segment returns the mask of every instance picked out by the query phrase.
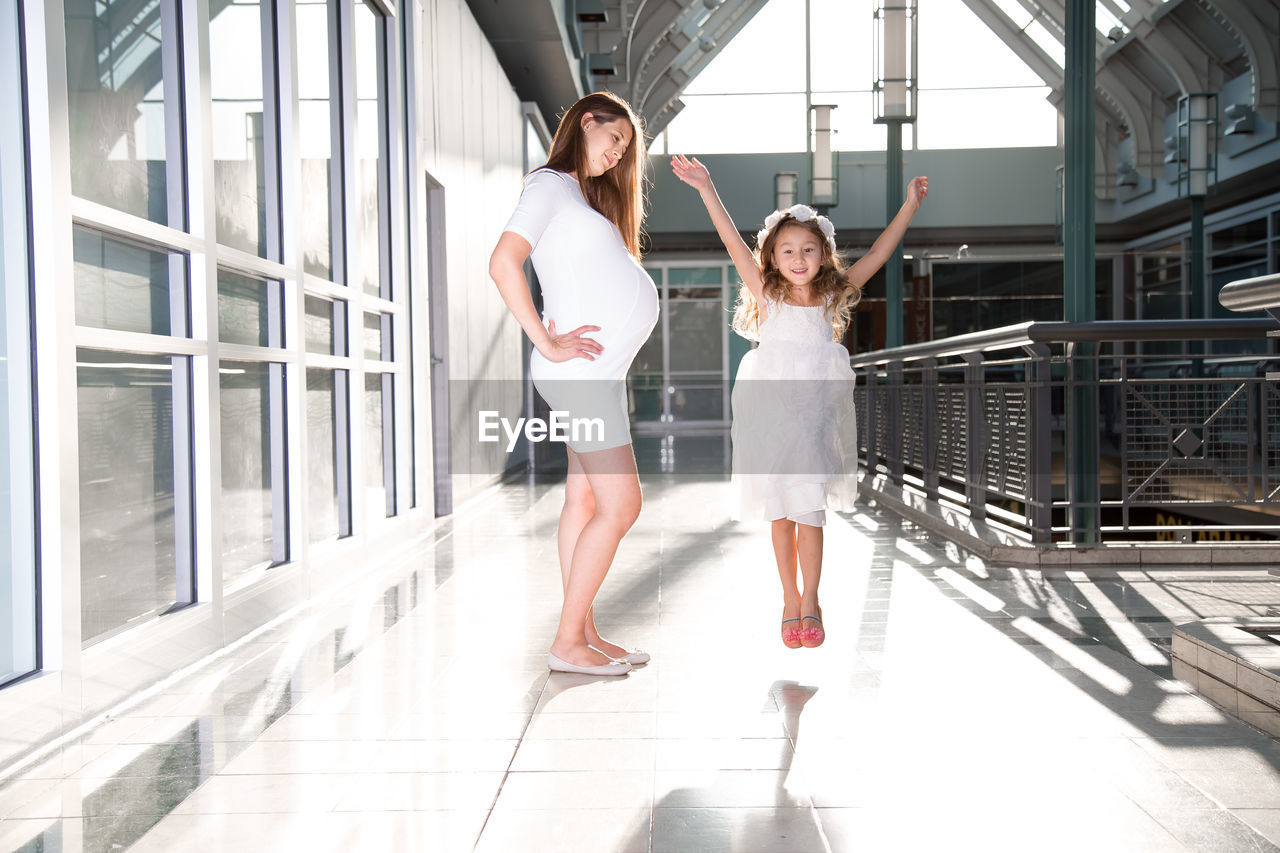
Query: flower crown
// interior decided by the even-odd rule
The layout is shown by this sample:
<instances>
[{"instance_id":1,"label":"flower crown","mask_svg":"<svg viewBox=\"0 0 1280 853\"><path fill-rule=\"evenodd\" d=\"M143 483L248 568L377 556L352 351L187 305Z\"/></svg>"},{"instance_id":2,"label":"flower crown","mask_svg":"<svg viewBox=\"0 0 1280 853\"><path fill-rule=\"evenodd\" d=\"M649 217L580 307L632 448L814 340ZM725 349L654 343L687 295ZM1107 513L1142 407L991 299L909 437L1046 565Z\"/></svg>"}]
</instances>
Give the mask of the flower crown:
<instances>
[{"instance_id":1,"label":"flower crown","mask_svg":"<svg viewBox=\"0 0 1280 853\"><path fill-rule=\"evenodd\" d=\"M808 205L796 204L785 210L776 210L765 219L763 228L756 235L757 247L762 247L769 234L781 223L788 219L800 222L806 222L816 219L819 228L826 238L830 249L833 254L837 251L835 239L835 230L831 221L825 216L818 214L816 210Z\"/></svg>"}]
</instances>

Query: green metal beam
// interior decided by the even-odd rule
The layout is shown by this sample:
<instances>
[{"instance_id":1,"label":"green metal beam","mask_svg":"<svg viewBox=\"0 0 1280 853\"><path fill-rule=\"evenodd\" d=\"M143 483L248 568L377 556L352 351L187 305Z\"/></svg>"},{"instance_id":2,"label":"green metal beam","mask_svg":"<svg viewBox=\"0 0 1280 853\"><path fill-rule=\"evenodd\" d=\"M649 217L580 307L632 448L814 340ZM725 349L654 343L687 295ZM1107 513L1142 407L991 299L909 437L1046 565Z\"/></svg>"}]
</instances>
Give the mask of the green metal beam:
<instances>
[{"instance_id":1,"label":"green metal beam","mask_svg":"<svg viewBox=\"0 0 1280 853\"><path fill-rule=\"evenodd\" d=\"M1064 145L1064 319L1069 322L1095 321L1096 288L1095 279L1095 80L1096 0L1066 0L1066 48L1064 82L1065 134ZM1072 507L1070 523L1073 541L1096 542L1099 494L1099 454L1097 430L1097 374L1092 345L1077 345L1071 363L1069 415L1072 435L1067 488Z\"/></svg>"},{"instance_id":2,"label":"green metal beam","mask_svg":"<svg viewBox=\"0 0 1280 853\"><path fill-rule=\"evenodd\" d=\"M900 241L885 267L886 287L885 348L901 347L904 343L903 268L903 253ZM886 121L888 136L886 159L886 223L893 221L904 201L902 134L902 121Z\"/></svg>"}]
</instances>

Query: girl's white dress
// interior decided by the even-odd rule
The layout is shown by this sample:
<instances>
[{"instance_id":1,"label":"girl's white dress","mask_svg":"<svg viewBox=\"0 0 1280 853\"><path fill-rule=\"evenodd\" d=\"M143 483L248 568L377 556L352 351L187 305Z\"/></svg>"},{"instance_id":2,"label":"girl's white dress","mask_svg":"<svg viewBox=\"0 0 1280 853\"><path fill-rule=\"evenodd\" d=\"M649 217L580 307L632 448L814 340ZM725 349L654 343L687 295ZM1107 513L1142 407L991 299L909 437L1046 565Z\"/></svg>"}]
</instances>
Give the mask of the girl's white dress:
<instances>
[{"instance_id":1,"label":"girl's white dress","mask_svg":"<svg viewBox=\"0 0 1280 853\"><path fill-rule=\"evenodd\" d=\"M773 520L785 517L821 526L825 509L852 510L857 489L857 440L853 374L845 347L833 341L827 306L806 307L771 301L761 306L764 318L759 325L759 345L742 358L732 392L732 464L733 518L743 520Z\"/></svg>"}]
</instances>

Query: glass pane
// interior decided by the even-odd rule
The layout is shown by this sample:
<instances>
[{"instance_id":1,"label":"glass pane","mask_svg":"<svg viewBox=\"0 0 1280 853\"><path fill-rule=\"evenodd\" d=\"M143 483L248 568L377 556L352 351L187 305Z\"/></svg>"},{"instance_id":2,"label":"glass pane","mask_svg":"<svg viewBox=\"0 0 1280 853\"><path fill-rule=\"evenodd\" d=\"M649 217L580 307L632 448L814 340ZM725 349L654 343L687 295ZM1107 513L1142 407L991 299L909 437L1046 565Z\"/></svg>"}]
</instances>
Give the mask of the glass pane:
<instances>
[{"instance_id":1,"label":"glass pane","mask_svg":"<svg viewBox=\"0 0 1280 853\"><path fill-rule=\"evenodd\" d=\"M139 620L160 614L177 602L176 567L179 547L175 522L176 494L174 427L175 365L186 371L185 359L140 354L77 350L82 638L87 645Z\"/></svg>"},{"instance_id":2,"label":"glass pane","mask_svg":"<svg viewBox=\"0 0 1280 853\"><path fill-rule=\"evenodd\" d=\"M222 361L219 370L221 427L221 453L224 581L229 582L252 569L265 567L273 563L273 456L284 449L273 451L272 417L281 418L284 412L274 410L276 400L283 400L283 367L276 364Z\"/></svg>"},{"instance_id":3,"label":"glass pane","mask_svg":"<svg viewBox=\"0 0 1280 853\"><path fill-rule=\"evenodd\" d=\"M282 285L279 281L265 280L220 269L218 273L218 335L222 342L267 347L283 347Z\"/></svg>"},{"instance_id":4,"label":"glass pane","mask_svg":"<svg viewBox=\"0 0 1280 853\"><path fill-rule=\"evenodd\" d=\"M185 257L108 237L96 231L77 226L73 230L76 319L78 325L163 335L187 335L185 303Z\"/></svg>"},{"instance_id":5,"label":"glass pane","mask_svg":"<svg viewBox=\"0 0 1280 853\"><path fill-rule=\"evenodd\" d=\"M262 46L262 11L259 3L251 0L235 0L228 4L210 4L209 47L215 194L218 243L266 257L266 215L264 175L264 122Z\"/></svg>"},{"instance_id":6,"label":"glass pane","mask_svg":"<svg viewBox=\"0 0 1280 853\"><path fill-rule=\"evenodd\" d=\"M304 247L304 271L329 280L333 280L331 246L332 230L331 188L333 118L330 97L330 43L329 12L326 0L298 0L296 6L297 45L295 55L298 67L299 115L299 133L297 139L301 160L301 217L298 230Z\"/></svg>"},{"instance_id":7,"label":"glass pane","mask_svg":"<svg viewBox=\"0 0 1280 853\"><path fill-rule=\"evenodd\" d=\"M178 82L165 80L164 41L176 37L162 21L170 16L169 0L140 3L123 0L64 0L72 190L73 194L157 222L183 228L180 211L171 216L167 191L167 123L177 122L178 103L166 104L166 87Z\"/></svg>"},{"instance_id":8,"label":"glass pane","mask_svg":"<svg viewBox=\"0 0 1280 853\"><path fill-rule=\"evenodd\" d=\"M1217 231L1209 235L1210 252L1215 253L1242 246L1267 241L1267 224L1265 216L1254 220Z\"/></svg>"},{"instance_id":9,"label":"glass pane","mask_svg":"<svg viewBox=\"0 0 1280 853\"><path fill-rule=\"evenodd\" d=\"M667 276L667 282L669 286L674 287L690 285L719 285L723 279L723 268L719 266L712 267L697 267L689 268L673 267L668 269Z\"/></svg>"},{"instance_id":10,"label":"glass pane","mask_svg":"<svg viewBox=\"0 0 1280 853\"><path fill-rule=\"evenodd\" d=\"M719 375L707 374L702 376L684 376L672 379L670 398L670 413L675 421L700 420L725 420L724 401L724 381Z\"/></svg>"},{"instance_id":11,"label":"glass pane","mask_svg":"<svg viewBox=\"0 0 1280 853\"><path fill-rule=\"evenodd\" d=\"M383 416L389 412L390 375L368 374L365 378L364 413L364 448L366 509L371 519L391 514L387 506L388 496L385 467L386 462L384 424L390 426L390 419Z\"/></svg>"},{"instance_id":12,"label":"glass pane","mask_svg":"<svg viewBox=\"0 0 1280 853\"><path fill-rule=\"evenodd\" d=\"M721 372L723 368L723 341L722 326L729 321L721 301L673 301L669 302L669 339L670 369L673 373L681 371L708 371Z\"/></svg>"},{"instance_id":13,"label":"glass pane","mask_svg":"<svg viewBox=\"0 0 1280 853\"><path fill-rule=\"evenodd\" d=\"M631 376L650 375L660 378L663 374L662 324L660 321L654 328L649 337L640 349L633 361L630 370Z\"/></svg>"},{"instance_id":14,"label":"glass pane","mask_svg":"<svg viewBox=\"0 0 1280 853\"><path fill-rule=\"evenodd\" d=\"M386 197L380 186L380 174L383 163L384 134L382 127L385 111L382 101L385 88L385 20L363 2L357 2L354 11L357 110L357 140L359 209L358 258L352 269L353 278L358 281L366 292L390 297L381 268L381 242L386 226Z\"/></svg>"},{"instance_id":15,"label":"glass pane","mask_svg":"<svg viewBox=\"0 0 1280 853\"><path fill-rule=\"evenodd\" d=\"M340 415L336 391L337 370L308 369L306 373L307 381L307 470L309 534L311 543L339 535L338 492L338 419Z\"/></svg>"},{"instance_id":16,"label":"glass pane","mask_svg":"<svg viewBox=\"0 0 1280 853\"><path fill-rule=\"evenodd\" d=\"M1062 265L1060 261L935 263L933 267L933 290L932 303L934 339L1029 321L1054 321L1062 319ZM882 273L879 282L863 291L883 298L884 285ZM883 311L882 303L875 310Z\"/></svg>"},{"instance_id":17,"label":"glass pane","mask_svg":"<svg viewBox=\"0 0 1280 853\"><path fill-rule=\"evenodd\" d=\"M342 327L341 316L345 303L309 295L304 298L305 306L304 329L306 351L311 353L341 355L345 354L345 348L340 346L339 332Z\"/></svg>"},{"instance_id":18,"label":"glass pane","mask_svg":"<svg viewBox=\"0 0 1280 853\"><path fill-rule=\"evenodd\" d=\"M386 339L384 335L384 327L389 326L390 314L365 313L363 327L364 355L366 359L385 360L390 360L390 353L386 351Z\"/></svg>"},{"instance_id":19,"label":"glass pane","mask_svg":"<svg viewBox=\"0 0 1280 853\"><path fill-rule=\"evenodd\" d=\"M29 315L26 240L26 207L25 162L21 118L17 34L16 3L0 0L0 211L0 489L0 566L0 684L36 669L36 579L34 545L34 473L32 467L32 431L28 320Z\"/></svg>"}]
</instances>

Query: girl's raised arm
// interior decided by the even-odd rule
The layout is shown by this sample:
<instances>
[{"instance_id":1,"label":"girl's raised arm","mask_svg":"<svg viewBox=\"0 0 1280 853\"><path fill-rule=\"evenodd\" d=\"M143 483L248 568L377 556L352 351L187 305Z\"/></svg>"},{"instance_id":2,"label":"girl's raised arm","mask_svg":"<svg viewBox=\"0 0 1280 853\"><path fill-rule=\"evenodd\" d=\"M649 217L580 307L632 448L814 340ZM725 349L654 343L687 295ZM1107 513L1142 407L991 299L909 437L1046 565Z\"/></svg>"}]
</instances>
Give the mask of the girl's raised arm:
<instances>
[{"instance_id":1,"label":"girl's raised arm","mask_svg":"<svg viewBox=\"0 0 1280 853\"><path fill-rule=\"evenodd\" d=\"M682 155L674 155L671 161L673 171L677 178L698 190L719 235L742 279L749 291L758 302L762 300L763 282L750 248L742 238L719 197L706 167L695 158L690 159Z\"/></svg>"},{"instance_id":2,"label":"girl's raised arm","mask_svg":"<svg viewBox=\"0 0 1280 853\"><path fill-rule=\"evenodd\" d=\"M913 178L909 185L906 200L892 221L873 244L870 250L847 270L845 279L858 288L862 288L866 283L890 258L895 248L901 241L912 219L921 206L928 192L928 178L923 176Z\"/></svg>"}]
</instances>

